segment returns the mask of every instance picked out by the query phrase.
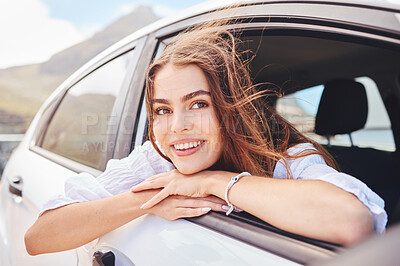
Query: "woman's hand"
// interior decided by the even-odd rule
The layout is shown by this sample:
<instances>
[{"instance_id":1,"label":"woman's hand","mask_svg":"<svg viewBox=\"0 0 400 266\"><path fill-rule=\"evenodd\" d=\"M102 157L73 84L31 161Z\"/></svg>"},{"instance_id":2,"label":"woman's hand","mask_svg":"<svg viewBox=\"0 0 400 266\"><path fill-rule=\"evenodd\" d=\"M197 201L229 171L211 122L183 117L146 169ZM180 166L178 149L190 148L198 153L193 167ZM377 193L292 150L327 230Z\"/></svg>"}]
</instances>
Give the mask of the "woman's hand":
<instances>
[{"instance_id":1,"label":"woman's hand","mask_svg":"<svg viewBox=\"0 0 400 266\"><path fill-rule=\"evenodd\" d=\"M186 175L182 174L176 169L171 171L158 174L149 178L131 189L132 192L137 192L145 190L156 189L163 189L146 203L142 205L141 209L149 209L158 204L165 199L170 196L178 195L183 196L195 198L204 198L209 196L210 194L208 191L206 181L209 176L211 171L204 171L194 174L190 175Z\"/></svg>"},{"instance_id":2,"label":"woman's hand","mask_svg":"<svg viewBox=\"0 0 400 266\"><path fill-rule=\"evenodd\" d=\"M150 213L171 221L176 220L180 218L195 217L203 215L207 213L211 210L216 211L225 211L221 208L225 202L218 198L211 196L204 198L194 198L183 196L169 196L160 202L149 209L147 213Z\"/></svg>"}]
</instances>

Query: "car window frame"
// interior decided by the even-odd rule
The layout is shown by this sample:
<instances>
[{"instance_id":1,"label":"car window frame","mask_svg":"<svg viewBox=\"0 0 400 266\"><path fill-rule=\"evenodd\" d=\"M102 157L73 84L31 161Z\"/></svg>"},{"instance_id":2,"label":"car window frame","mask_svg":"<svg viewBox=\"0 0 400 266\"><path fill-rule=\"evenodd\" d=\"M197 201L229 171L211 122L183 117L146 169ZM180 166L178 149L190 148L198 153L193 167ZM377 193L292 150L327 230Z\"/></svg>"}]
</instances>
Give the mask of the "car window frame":
<instances>
[{"instance_id":1,"label":"car window frame","mask_svg":"<svg viewBox=\"0 0 400 266\"><path fill-rule=\"evenodd\" d=\"M136 137L140 118L140 114L144 98L145 76L149 65L154 55L154 52L158 41L154 37L154 33L150 33L145 36L145 38L142 51L135 70L132 77L124 102L124 107L121 111L121 121L119 125L114 152L112 158L119 159L127 157L134 146L134 141Z\"/></svg>"},{"instance_id":2,"label":"car window frame","mask_svg":"<svg viewBox=\"0 0 400 266\"><path fill-rule=\"evenodd\" d=\"M331 34L337 36L348 36L393 45L400 46L400 40L393 37L400 35L399 31L395 32L393 29L373 26L371 21L364 21L365 25L358 25L351 14L341 13L339 9L346 8L342 5L334 6L327 4L323 4L326 12L330 12L332 16L337 16L335 23L328 21L319 14L317 9L312 10L304 9L308 4L302 5L303 9L293 17L300 17L296 20L287 15L287 3L280 4L273 15L262 14L268 4L263 5L262 9L253 8L252 12L248 12L248 6L236 8L235 13L236 18L244 22L226 27L235 30L265 30L265 21L268 21L268 29L275 30L281 30L306 31L312 33L318 33ZM199 217L185 219L193 223L223 234L246 243L276 254L293 261L304 264L317 260L325 260L346 248L326 242L321 246L322 241L308 239L297 235L297 239L289 233L281 232L276 228L262 228L239 219L229 218L222 214L210 212L212 213ZM155 32L152 44L154 56L158 53L158 43L162 43L188 27L204 22L217 17L216 13L225 11L218 11L200 15L186 19L160 29ZM143 116L146 116L143 100L143 91L140 106L135 110L140 110L135 123L135 132L132 136L132 148L138 145L138 141L143 140L145 129L143 125ZM373 12L379 9L361 7L357 11L359 16L365 16L365 11ZM395 138L397 151L400 140ZM332 7L336 8L339 12L332 12ZM153 60L148 58L148 65ZM282 11L279 16L279 7Z\"/></svg>"},{"instance_id":3,"label":"car window frame","mask_svg":"<svg viewBox=\"0 0 400 266\"><path fill-rule=\"evenodd\" d=\"M95 176L97 176L102 173L109 159L113 158L114 151L116 148L117 137L121 122L120 117L125 103L125 99L130 87L133 75L137 67L140 56L146 40L146 36L143 36L108 54L104 56L85 69L77 76L64 86L58 94L44 107L38 122L38 126L33 134L32 140L29 145L29 150L47 159L75 172L87 172ZM40 147L51 119L68 91L71 88L81 80L92 73L97 69L120 56L132 50L134 50L131 60L127 69L127 73L125 77L120 90L116 98L111 115L117 117L117 124L115 134L106 134L113 137L107 139L107 143L113 142L115 144L101 156L100 165L99 169L96 169L73 160L72 160Z\"/></svg>"}]
</instances>

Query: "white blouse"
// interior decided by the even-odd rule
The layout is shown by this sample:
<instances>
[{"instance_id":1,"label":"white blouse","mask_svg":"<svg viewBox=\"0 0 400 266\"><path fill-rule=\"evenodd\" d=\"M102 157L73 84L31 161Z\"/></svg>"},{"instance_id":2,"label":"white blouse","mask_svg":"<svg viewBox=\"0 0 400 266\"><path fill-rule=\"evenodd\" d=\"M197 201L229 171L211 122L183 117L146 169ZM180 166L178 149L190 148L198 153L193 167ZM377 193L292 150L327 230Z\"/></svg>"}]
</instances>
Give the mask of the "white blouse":
<instances>
[{"instance_id":1,"label":"white blouse","mask_svg":"<svg viewBox=\"0 0 400 266\"><path fill-rule=\"evenodd\" d=\"M106 170L96 178L88 173L81 173L66 180L65 187L65 195L59 195L52 198L44 205L39 215L48 210L53 209L73 203L96 200L118 194L127 191L135 185L156 174L168 171L175 169L172 163L168 162L158 154L149 141L134 149L128 157L119 160L115 159L110 160L107 164ZM387 221L387 215L384 209L384 201L375 193L362 182L350 175L341 173L326 165L324 159L318 155L309 155L296 159L287 159L293 179L303 179L322 180L330 183L342 189L355 195L373 214L375 231L380 233L384 232ZM287 171L282 161L279 161L274 169L273 178L288 179ZM288 149L288 154L295 155L307 149L315 149L313 145L309 143L303 143L294 146Z\"/></svg>"}]
</instances>

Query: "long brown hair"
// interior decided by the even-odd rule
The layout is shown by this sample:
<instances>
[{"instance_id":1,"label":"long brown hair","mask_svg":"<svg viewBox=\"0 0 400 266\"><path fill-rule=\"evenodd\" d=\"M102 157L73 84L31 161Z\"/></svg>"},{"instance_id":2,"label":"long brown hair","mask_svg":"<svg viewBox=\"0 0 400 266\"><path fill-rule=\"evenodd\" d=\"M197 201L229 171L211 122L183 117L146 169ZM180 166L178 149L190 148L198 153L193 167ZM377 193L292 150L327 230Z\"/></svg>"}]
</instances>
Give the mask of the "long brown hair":
<instances>
[{"instance_id":1,"label":"long brown hair","mask_svg":"<svg viewBox=\"0 0 400 266\"><path fill-rule=\"evenodd\" d=\"M220 124L224 150L214 169L228 170L235 172L247 171L254 175L268 176L272 177L276 163L280 160L284 160L289 178L291 174L286 159L303 157L312 154L320 154L329 166L336 167L334 159L321 145L303 135L275 111L267 102L269 96L277 94L270 90L259 90L260 86L252 83L248 68L250 60L242 60L243 52L239 51L239 38L232 32L224 28L229 22L218 21L197 26L178 35L172 43L168 45L162 54L149 68L146 80L146 102L149 121L149 138L160 155L169 160L166 156L162 154L155 143L155 137L153 133L153 115L151 101L153 97L154 83L155 76L159 70L168 64L179 66L194 64L203 70L206 76L210 87L210 92L215 111ZM287 149L299 143L312 143L316 149L308 149L294 156L288 154Z\"/></svg>"}]
</instances>

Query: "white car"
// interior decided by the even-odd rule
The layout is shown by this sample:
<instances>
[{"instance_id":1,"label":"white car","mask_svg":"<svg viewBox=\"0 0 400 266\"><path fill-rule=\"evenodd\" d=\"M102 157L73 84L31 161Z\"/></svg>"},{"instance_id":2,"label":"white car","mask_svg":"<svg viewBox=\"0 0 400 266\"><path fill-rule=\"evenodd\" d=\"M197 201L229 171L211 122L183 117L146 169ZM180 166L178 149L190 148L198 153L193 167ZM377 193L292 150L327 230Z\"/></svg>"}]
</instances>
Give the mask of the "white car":
<instances>
[{"instance_id":1,"label":"white car","mask_svg":"<svg viewBox=\"0 0 400 266\"><path fill-rule=\"evenodd\" d=\"M56 89L37 114L19 147L13 153L5 169L1 180L0 215L0 262L1 266L16 265L285 265L332 263L336 265L394 265L400 258L394 248L399 247L400 232L394 228L400 216L400 5L390 1L309 1L246 1L229 11L217 10L235 2L211 1L183 12L180 16L159 21L130 35L97 56L81 68ZM228 216L213 212L198 218L167 221L152 215L142 216L90 243L75 250L35 256L28 256L24 244L24 234L36 219L40 209L51 196L62 193L65 180L76 173L85 172L98 175L103 171L108 159L126 157L134 147L143 143L147 132L147 119L143 100L146 69L177 33L192 25L228 15L238 18L229 28L234 31L242 29L243 49L251 49L256 55L251 64L251 73L255 82L270 82L281 88L286 96L268 101L301 131L324 145L334 155L343 171L351 174L362 180L384 199L389 217L388 234L382 238L369 240L366 254L354 256L348 248L284 232L244 212ZM361 84L362 90L353 90L353 84ZM343 252L351 255L336 256ZM374 243L384 248L374 248Z\"/></svg>"}]
</instances>

